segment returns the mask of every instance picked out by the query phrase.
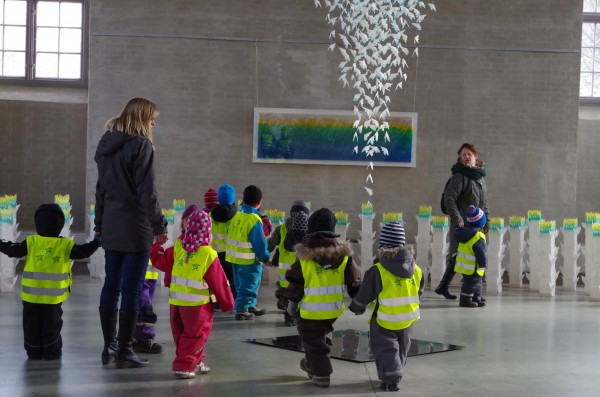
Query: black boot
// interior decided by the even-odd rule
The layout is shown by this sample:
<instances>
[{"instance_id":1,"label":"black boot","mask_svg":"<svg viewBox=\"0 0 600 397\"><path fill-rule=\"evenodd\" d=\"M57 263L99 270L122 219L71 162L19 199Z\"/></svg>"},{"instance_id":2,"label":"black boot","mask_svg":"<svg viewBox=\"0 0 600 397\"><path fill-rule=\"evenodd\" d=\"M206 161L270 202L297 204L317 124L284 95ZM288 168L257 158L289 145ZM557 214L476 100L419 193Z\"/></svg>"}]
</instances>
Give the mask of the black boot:
<instances>
[{"instance_id":1,"label":"black boot","mask_svg":"<svg viewBox=\"0 0 600 397\"><path fill-rule=\"evenodd\" d=\"M477 303L473 301L473 296L472 294L462 293L461 291L461 294L459 302L459 306L462 307L466 307L471 308L478 307Z\"/></svg>"},{"instance_id":2,"label":"black boot","mask_svg":"<svg viewBox=\"0 0 600 397\"><path fill-rule=\"evenodd\" d=\"M99 309L101 325L104 339L104 348L101 357L103 365L111 364L115 359L117 355L117 333L116 329L117 321L117 310L107 310Z\"/></svg>"},{"instance_id":3,"label":"black boot","mask_svg":"<svg viewBox=\"0 0 600 397\"><path fill-rule=\"evenodd\" d=\"M125 311L119 311L119 327L117 341L118 339L118 347L116 359L116 366L120 369L124 368L143 367L148 364L148 360L140 359L133 350L132 346L134 338L133 337L137 321L138 312L136 311L129 312Z\"/></svg>"},{"instance_id":4,"label":"black boot","mask_svg":"<svg viewBox=\"0 0 600 397\"><path fill-rule=\"evenodd\" d=\"M456 255L448 255L446 259L446 268L444 274L440 283L435 290L435 293L443 296L447 299L457 299L457 296L450 293L448 288L455 274L454 269L455 264L456 260Z\"/></svg>"}]
</instances>

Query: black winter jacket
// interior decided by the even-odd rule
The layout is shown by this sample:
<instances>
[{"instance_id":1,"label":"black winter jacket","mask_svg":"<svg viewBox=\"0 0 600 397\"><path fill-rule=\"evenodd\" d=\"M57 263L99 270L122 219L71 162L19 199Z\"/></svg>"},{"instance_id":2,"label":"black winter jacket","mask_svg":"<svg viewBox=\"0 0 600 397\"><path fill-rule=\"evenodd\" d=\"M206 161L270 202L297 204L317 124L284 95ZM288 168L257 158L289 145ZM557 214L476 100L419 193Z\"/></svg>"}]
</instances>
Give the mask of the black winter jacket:
<instances>
[{"instance_id":1,"label":"black winter jacket","mask_svg":"<svg viewBox=\"0 0 600 397\"><path fill-rule=\"evenodd\" d=\"M120 131L107 131L100 140L95 156L98 169L98 181L96 186L95 231L101 233L103 249L111 251L140 252L150 250L154 236L165 233L167 223L161 211L157 196L153 166L154 151L151 141L141 136L132 136Z\"/></svg>"}]
</instances>

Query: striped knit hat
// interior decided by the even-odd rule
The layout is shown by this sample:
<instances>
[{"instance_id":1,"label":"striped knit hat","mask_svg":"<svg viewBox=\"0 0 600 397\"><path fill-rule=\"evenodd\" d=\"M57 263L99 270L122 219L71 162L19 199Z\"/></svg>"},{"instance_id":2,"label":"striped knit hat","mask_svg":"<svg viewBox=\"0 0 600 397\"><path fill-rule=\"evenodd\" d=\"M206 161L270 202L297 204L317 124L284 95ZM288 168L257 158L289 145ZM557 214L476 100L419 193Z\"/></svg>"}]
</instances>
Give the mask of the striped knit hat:
<instances>
[{"instance_id":1,"label":"striped knit hat","mask_svg":"<svg viewBox=\"0 0 600 397\"><path fill-rule=\"evenodd\" d=\"M466 220L467 226L474 228L480 228L484 227L487 221L485 213L479 208L471 205L467 208L466 215Z\"/></svg>"},{"instance_id":2,"label":"striped knit hat","mask_svg":"<svg viewBox=\"0 0 600 397\"><path fill-rule=\"evenodd\" d=\"M216 190L212 188L209 188L207 192L204 195L204 204L206 208L210 210L213 207L218 204L218 195Z\"/></svg>"},{"instance_id":3,"label":"striped knit hat","mask_svg":"<svg viewBox=\"0 0 600 397\"><path fill-rule=\"evenodd\" d=\"M381 229L379 241L379 248L391 248L404 247L406 243L405 240L405 234L403 225L397 222L389 222L391 223L384 224Z\"/></svg>"},{"instance_id":4,"label":"striped knit hat","mask_svg":"<svg viewBox=\"0 0 600 397\"><path fill-rule=\"evenodd\" d=\"M188 219L187 227L186 227L182 241L182 248L189 253L195 252L203 245L209 245L211 240L211 219L209 214L203 211L196 211L191 214Z\"/></svg>"}]
</instances>

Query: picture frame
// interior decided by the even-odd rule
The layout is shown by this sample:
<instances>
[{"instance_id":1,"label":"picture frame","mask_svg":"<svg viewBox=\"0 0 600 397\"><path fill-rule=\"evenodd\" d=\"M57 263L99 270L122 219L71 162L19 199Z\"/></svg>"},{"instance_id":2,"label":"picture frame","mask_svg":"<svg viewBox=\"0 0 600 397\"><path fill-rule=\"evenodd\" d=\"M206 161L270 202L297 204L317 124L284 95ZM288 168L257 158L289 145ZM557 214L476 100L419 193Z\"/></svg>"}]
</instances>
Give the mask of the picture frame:
<instances>
[{"instance_id":1,"label":"picture frame","mask_svg":"<svg viewBox=\"0 0 600 397\"><path fill-rule=\"evenodd\" d=\"M359 141L353 140L355 133L354 124L356 117L353 111L335 110L273 108L256 107L254 111L253 162L260 163L269 163L351 165L367 166L371 163L375 166L416 167L416 140L418 116L416 112L392 112L386 120L389 124L388 135L390 139L387 143L381 133L375 145L387 148L387 155L381 152L368 157L361 149L365 146L364 138L359 134Z\"/></svg>"}]
</instances>

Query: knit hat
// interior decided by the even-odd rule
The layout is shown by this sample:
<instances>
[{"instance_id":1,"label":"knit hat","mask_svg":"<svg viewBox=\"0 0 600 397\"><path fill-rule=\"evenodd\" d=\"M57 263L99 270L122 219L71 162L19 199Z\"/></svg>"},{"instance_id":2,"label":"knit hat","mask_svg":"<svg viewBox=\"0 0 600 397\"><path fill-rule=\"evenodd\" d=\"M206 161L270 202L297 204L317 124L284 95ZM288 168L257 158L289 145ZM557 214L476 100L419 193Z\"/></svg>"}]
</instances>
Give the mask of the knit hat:
<instances>
[{"instance_id":1,"label":"knit hat","mask_svg":"<svg viewBox=\"0 0 600 397\"><path fill-rule=\"evenodd\" d=\"M310 212L309 206L307 202L302 200L297 200L295 201L294 201L290 210L290 215L296 212L302 212L309 216Z\"/></svg>"},{"instance_id":2,"label":"knit hat","mask_svg":"<svg viewBox=\"0 0 600 397\"><path fill-rule=\"evenodd\" d=\"M243 194L243 202L248 205L253 206L257 205L262 199L262 191L257 187L253 185L249 185L244 189Z\"/></svg>"},{"instance_id":3,"label":"knit hat","mask_svg":"<svg viewBox=\"0 0 600 397\"><path fill-rule=\"evenodd\" d=\"M217 191L212 188L209 188L207 192L204 195L204 204L206 208L210 210L213 207L218 204L217 196Z\"/></svg>"},{"instance_id":4,"label":"knit hat","mask_svg":"<svg viewBox=\"0 0 600 397\"><path fill-rule=\"evenodd\" d=\"M185 209L182 214L181 219L184 219L188 217L194 212L199 211L199 209L196 205L192 204Z\"/></svg>"},{"instance_id":5,"label":"knit hat","mask_svg":"<svg viewBox=\"0 0 600 397\"><path fill-rule=\"evenodd\" d=\"M313 213L308 219L307 230L307 237L312 237L320 234L325 237L339 237L339 234L335 234L335 227L337 223L337 220L334 213L330 210L326 208L321 208Z\"/></svg>"},{"instance_id":6,"label":"knit hat","mask_svg":"<svg viewBox=\"0 0 600 397\"><path fill-rule=\"evenodd\" d=\"M382 226L380 233L379 244L378 242L379 248L391 248L404 247L406 243L405 238L405 234L403 225L397 222L390 222Z\"/></svg>"},{"instance_id":7,"label":"knit hat","mask_svg":"<svg viewBox=\"0 0 600 397\"><path fill-rule=\"evenodd\" d=\"M211 222L210 215L203 211L194 211L189 217L182 241L182 247L189 253L197 251L200 246L210 244L211 238Z\"/></svg>"},{"instance_id":8,"label":"knit hat","mask_svg":"<svg viewBox=\"0 0 600 397\"><path fill-rule=\"evenodd\" d=\"M479 208L471 205L467 208L466 217L466 221L468 226L474 228L480 228L484 227L487 221L485 213Z\"/></svg>"},{"instance_id":9,"label":"knit hat","mask_svg":"<svg viewBox=\"0 0 600 397\"><path fill-rule=\"evenodd\" d=\"M228 184L223 184L225 185L220 186L218 190L217 199L218 197L218 203L224 205L230 205L234 204L235 200L235 190L232 186Z\"/></svg>"},{"instance_id":10,"label":"knit hat","mask_svg":"<svg viewBox=\"0 0 600 397\"><path fill-rule=\"evenodd\" d=\"M42 204L35 212L34 218L37 234L46 237L58 237L65 223L65 218L64 213L58 204L53 203L51 204Z\"/></svg>"}]
</instances>

